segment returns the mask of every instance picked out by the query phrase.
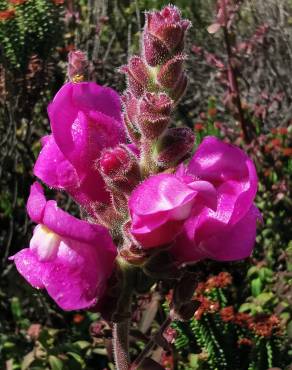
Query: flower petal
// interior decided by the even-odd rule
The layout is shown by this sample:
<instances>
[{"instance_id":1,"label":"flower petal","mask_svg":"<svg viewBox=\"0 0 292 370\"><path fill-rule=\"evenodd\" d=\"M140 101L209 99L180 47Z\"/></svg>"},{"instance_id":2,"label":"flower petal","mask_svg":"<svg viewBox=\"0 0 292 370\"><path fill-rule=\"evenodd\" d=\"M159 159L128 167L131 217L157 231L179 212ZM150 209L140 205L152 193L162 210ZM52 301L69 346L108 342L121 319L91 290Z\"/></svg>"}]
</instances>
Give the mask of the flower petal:
<instances>
[{"instance_id":1,"label":"flower petal","mask_svg":"<svg viewBox=\"0 0 292 370\"><path fill-rule=\"evenodd\" d=\"M106 288L107 280L112 273L114 260L116 256L116 250L107 250L101 245L93 245L85 243L80 243L73 240L66 239L61 241L57 255L53 260L45 261L40 261L35 250L28 249L24 249L11 258L15 263L18 271L34 288L46 288L48 293L63 310L70 310L84 309L95 305L102 296Z\"/></svg>"},{"instance_id":2,"label":"flower petal","mask_svg":"<svg viewBox=\"0 0 292 370\"><path fill-rule=\"evenodd\" d=\"M100 174L96 169L92 169L80 179L75 169L69 161L64 156L55 142L53 135L51 135L44 138L43 139L44 146L40 153L34 168L34 174L49 186L57 189L66 191L82 206L91 214L93 203L108 203L110 198L109 193L106 191L104 182Z\"/></svg>"},{"instance_id":3,"label":"flower petal","mask_svg":"<svg viewBox=\"0 0 292 370\"><path fill-rule=\"evenodd\" d=\"M58 255L54 262L48 263L48 267L43 277L43 281L48 293L62 309L67 310L86 309L96 304L103 294L106 288L107 279L112 271L112 266L103 263L102 254L102 250L92 245L68 240L63 240L60 244Z\"/></svg>"},{"instance_id":4,"label":"flower petal","mask_svg":"<svg viewBox=\"0 0 292 370\"><path fill-rule=\"evenodd\" d=\"M41 151L37 160L34 167L34 174L49 186L54 188L68 190L73 189L79 186L79 179L75 169L69 161L65 158L63 154L60 150L55 141L53 135L50 135L41 142L44 142L44 146Z\"/></svg>"},{"instance_id":5,"label":"flower petal","mask_svg":"<svg viewBox=\"0 0 292 370\"><path fill-rule=\"evenodd\" d=\"M194 198L196 192L191 189L177 178L173 175L163 174L159 174L151 177L138 186L132 194L129 203L130 210L134 210L135 214L142 215L148 215L163 211L170 211Z\"/></svg>"},{"instance_id":6,"label":"flower petal","mask_svg":"<svg viewBox=\"0 0 292 370\"><path fill-rule=\"evenodd\" d=\"M189 172L200 179L210 182L217 188L218 194L218 211L216 218L225 223L229 223L233 224L240 220L247 212L252 204L257 190L257 177L255 167L253 163L243 151L233 145L227 144L214 137L206 137L197 150L188 167Z\"/></svg>"},{"instance_id":7,"label":"flower petal","mask_svg":"<svg viewBox=\"0 0 292 370\"><path fill-rule=\"evenodd\" d=\"M28 248L23 249L12 257L9 259L14 261L17 269L22 276L35 288L43 288L45 287L42 280L43 275L46 269L46 264L40 263L34 251Z\"/></svg>"},{"instance_id":8,"label":"flower petal","mask_svg":"<svg viewBox=\"0 0 292 370\"><path fill-rule=\"evenodd\" d=\"M93 82L82 82L80 83L75 83L71 84L72 88L72 98L75 105L79 107L83 107L89 111L97 111L115 119L120 122L121 120L121 109L120 96L113 88L101 86Z\"/></svg>"},{"instance_id":9,"label":"flower petal","mask_svg":"<svg viewBox=\"0 0 292 370\"><path fill-rule=\"evenodd\" d=\"M49 229L62 237L69 238L73 238L81 242L90 243L96 243L108 245L108 244L113 245L111 238L107 229L102 226L77 219L58 207L56 202L52 200L48 201L46 200L42 186L36 182L31 186L31 190L27 205L29 215L34 222L44 224Z\"/></svg>"},{"instance_id":10,"label":"flower petal","mask_svg":"<svg viewBox=\"0 0 292 370\"><path fill-rule=\"evenodd\" d=\"M71 238L80 242L91 243L97 243L112 244L110 236L107 229L99 225L90 223L76 218L72 216L58 207L56 202L52 200L47 202L45 209L42 223L54 232L64 238Z\"/></svg>"},{"instance_id":11,"label":"flower petal","mask_svg":"<svg viewBox=\"0 0 292 370\"><path fill-rule=\"evenodd\" d=\"M134 236L141 244L145 248L149 248L165 244L171 242L180 231L185 220L190 215L197 192L193 190L181 181L175 175L161 174L149 178L136 188L132 194L129 201L129 205L132 221L132 226L131 231Z\"/></svg>"},{"instance_id":12,"label":"flower petal","mask_svg":"<svg viewBox=\"0 0 292 370\"><path fill-rule=\"evenodd\" d=\"M37 223L41 223L43 217L44 211L46 204L46 200L42 186L38 183L36 182L31 186L30 193L27 203L27 211L29 215L32 220L33 221Z\"/></svg>"},{"instance_id":13,"label":"flower petal","mask_svg":"<svg viewBox=\"0 0 292 370\"><path fill-rule=\"evenodd\" d=\"M210 182L204 181L193 181L187 185L192 189L198 192L197 199L195 200L201 200L202 203L204 207L207 207L213 209L211 210L216 210L217 204L217 192L215 188Z\"/></svg>"},{"instance_id":14,"label":"flower petal","mask_svg":"<svg viewBox=\"0 0 292 370\"><path fill-rule=\"evenodd\" d=\"M230 261L242 259L247 257L251 254L255 241L257 220L261 220L261 216L258 210L255 206L251 206L251 207L245 216L236 224L225 229L221 232L215 234L209 238L204 239L199 245L194 242L194 233L196 229L196 219L191 220L185 224L183 233L178 236L174 245L174 247L170 250L178 263L193 263L199 260L207 258L222 261Z\"/></svg>"},{"instance_id":15,"label":"flower petal","mask_svg":"<svg viewBox=\"0 0 292 370\"><path fill-rule=\"evenodd\" d=\"M261 218L258 210L255 206L251 206L250 210L246 214L239 222L220 233L206 240L199 246L202 251L205 251L209 258L221 261L230 261L242 259L250 256L255 242L256 234L256 228L257 220Z\"/></svg>"},{"instance_id":16,"label":"flower petal","mask_svg":"<svg viewBox=\"0 0 292 370\"><path fill-rule=\"evenodd\" d=\"M92 160L98 159L99 154L102 149L108 146L115 146L121 141L125 141L125 135L121 121L120 104L118 94L109 88L104 88L94 83L88 82L83 83L68 83L63 86L56 95L48 110L54 137L58 146L65 156L76 168L79 175L89 166L93 165Z\"/></svg>"}]
</instances>

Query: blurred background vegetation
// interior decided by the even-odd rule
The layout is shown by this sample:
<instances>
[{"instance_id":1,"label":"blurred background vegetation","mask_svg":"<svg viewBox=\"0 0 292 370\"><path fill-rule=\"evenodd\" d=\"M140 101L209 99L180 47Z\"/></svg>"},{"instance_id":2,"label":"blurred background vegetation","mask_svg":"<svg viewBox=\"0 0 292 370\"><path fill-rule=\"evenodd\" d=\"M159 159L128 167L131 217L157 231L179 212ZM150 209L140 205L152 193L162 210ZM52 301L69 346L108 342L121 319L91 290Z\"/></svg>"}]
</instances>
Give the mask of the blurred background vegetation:
<instances>
[{"instance_id":1,"label":"blurred background vegetation","mask_svg":"<svg viewBox=\"0 0 292 370\"><path fill-rule=\"evenodd\" d=\"M175 349L170 353L156 352L165 369L228 369L265 370L271 368L288 369L291 362L292 323L291 318L292 292L291 184L292 164L292 0L252 0L236 1L240 5L229 33L229 42L232 48L232 62L238 82L244 119L249 128L250 142L244 143L236 110L230 99L230 88L226 74L228 59L226 42L221 31L211 34L206 30L216 18L216 0L178 0L174 2L193 23L187 41L189 86L186 95L178 107L175 119L195 128L198 144L205 135L212 134L241 146L250 154L256 163L260 182L257 204L263 214L264 222L259 230L256 249L248 261L228 264L208 263L204 266L205 277L202 303L190 325L174 323L171 331ZM86 51L90 60L90 79L115 88L121 93L125 87L125 78L116 71L119 66L126 63L128 56L138 52L140 35L145 9L160 8L170 1L150 0L0 0L0 262L0 369L113 369L109 328L96 314L83 312L64 313L43 293L32 289L16 271L7 258L28 244L33 226L27 217L25 207L30 185L34 180L32 169L40 148L39 138L50 131L46 111L47 104L66 79L66 58L69 51L78 48ZM136 302L135 316L140 317L155 297L156 292ZM142 348L145 337L150 335L155 325L137 337L133 336L133 356ZM72 201L60 193L56 196L64 208L78 212ZM161 303L159 322L168 309L167 301Z\"/></svg>"}]
</instances>

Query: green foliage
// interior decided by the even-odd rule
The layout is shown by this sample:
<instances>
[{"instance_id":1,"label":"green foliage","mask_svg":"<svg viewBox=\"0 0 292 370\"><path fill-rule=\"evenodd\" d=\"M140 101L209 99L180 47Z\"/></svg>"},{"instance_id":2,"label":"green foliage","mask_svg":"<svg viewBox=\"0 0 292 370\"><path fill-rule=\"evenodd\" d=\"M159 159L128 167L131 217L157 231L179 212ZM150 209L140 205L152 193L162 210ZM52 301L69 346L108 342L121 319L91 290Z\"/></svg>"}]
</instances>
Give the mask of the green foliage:
<instances>
[{"instance_id":1,"label":"green foliage","mask_svg":"<svg viewBox=\"0 0 292 370\"><path fill-rule=\"evenodd\" d=\"M284 367L289 364L288 353L286 345L286 333L280 328L278 318L270 314L278 302L272 292L260 292L255 298L251 296L252 301L239 306L237 297L230 294L233 289L231 281L225 287L220 287L219 275L210 277L195 293L194 298L200 301L201 305L197 310L193 318L188 322L173 322L171 326L176 332L175 347L179 354L179 362L181 369L196 370L227 370L231 369L242 370L264 370L274 367ZM264 267L255 269L253 265L247 272L246 280L262 278L263 286L271 281L271 271ZM164 310L168 315L169 309L168 304L164 303Z\"/></svg>"},{"instance_id":2,"label":"green foliage","mask_svg":"<svg viewBox=\"0 0 292 370\"><path fill-rule=\"evenodd\" d=\"M0 10L12 9L16 12L11 18L0 21L0 42L1 48L0 63L2 63L8 68L26 69L30 57L35 54L45 59L59 41L62 31L62 20L61 22L62 7L57 5L51 0L28 0L22 4L13 6L6 0L0 0Z\"/></svg>"},{"instance_id":3,"label":"green foliage","mask_svg":"<svg viewBox=\"0 0 292 370\"><path fill-rule=\"evenodd\" d=\"M5 334L0 323L0 365L1 369L5 367L5 362L10 364L11 369L20 370L34 370L38 369L65 370L70 370L95 369L94 363L107 364L106 353L103 348L103 342L94 342L90 336L88 330L90 324L98 319L97 314L92 314L76 315L77 320L71 315L66 318L71 320L70 325L70 330L58 329L43 325L35 324L26 318L21 303L17 297L13 297L11 301L11 312L14 317L15 323L15 333Z\"/></svg>"}]
</instances>

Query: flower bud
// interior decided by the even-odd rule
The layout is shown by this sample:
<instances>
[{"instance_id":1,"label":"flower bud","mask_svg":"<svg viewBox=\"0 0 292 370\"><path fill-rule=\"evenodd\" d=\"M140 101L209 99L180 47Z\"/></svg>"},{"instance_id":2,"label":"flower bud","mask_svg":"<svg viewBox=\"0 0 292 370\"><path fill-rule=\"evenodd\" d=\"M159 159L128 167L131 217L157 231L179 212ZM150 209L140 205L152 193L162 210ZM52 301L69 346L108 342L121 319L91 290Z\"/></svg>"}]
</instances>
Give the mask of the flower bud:
<instances>
[{"instance_id":1,"label":"flower bud","mask_svg":"<svg viewBox=\"0 0 292 370\"><path fill-rule=\"evenodd\" d=\"M128 135L131 141L136 144L139 145L141 134L137 126L137 118L139 110L139 101L128 89L122 97L122 100L124 108L124 112L123 117L124 124L127 129Z\"/></svg>"},{"instance_id":2,"label":"flower bud","mask_svg":"<svg viewBox=\"0 0 292 370\"><path fill-rule=\"evenodd\" d=\"M68 76L71 81L75 82L79 82L83 80L88 66L88 61L85 53L79 50L75 50L77 51L73 51L69 52L68 57Z\"/></svg>"},{"instance_id":3,"label":"flower bud","mask_svg":"<svg viewBox=\"0 0 292 370\"><path fill-rule=\"evenodd\" d=\"M166 88L173 88L180 79L181 79L183 71L183 63L186 58L184 54L180 54L175 56L163 65L160 70L157 76L157 81L158 79L159 84Z\"/></svg>"},{"instance_id":4,"label":"flower bud","mask_svg":"<svg viewBox=\"0 0 292 370\"><path fill-rule=\"evenodd\" d=\"M146 65L142 59L138 56L134 56L129 59L128 65L121 66L120 71L128 75L128 79L129 89L134 95L138 97L142 95L144 91L150 80L150 75Z\"/></svg>"},{"instance_id":5,"label":"flower bud","mask_svg":"<svg viewBox=\"0 0 292 370\"><path fill-rule=\"evenodd\" d=\"M143 43L143 48L144 56L148 64L149 65L154 67L158 65L163 64L170 56L170 54L166 46L163 42L154 36L149 33L147 35L145 31L144 30Z\"/></svg>"},{"instance_id":6,"label":"flower bud","mask_svg":"<svg viewBox=\"0 0 292 370\"><path fill-rule=\"evenodd\" d=\"M191 129L184 127L177 128L171 128L167 130L165 134L161 137L156 146L156 159L159 165L165 168L168 168L178 164L184 160L191 153L194 143L195 138L193 133Z\"/></svg>"},{"instance_id":7,"label":"flower bud","mask_svg":"<svg viewBox=\"0 0 292 370\"><path fill-rule=\"evenodd\" d=\"M185 73L182 73L180 78L170 92L170 95L173 100L177 103L183 96L185 92L187 87L188 81L187 77Z\"/></svg>"},{"instance_id":8,"label":"flower bud","mask_svg":"<svg viewBox=\"0 0 292 370\"><path fill-rule=\"evenodd\" d=\"M125 111L126 114L131 123L134 124L137 122L137 117L139 113L139 101L131 91L127 90L126 90L125 94L122 96L122 100Z\"/></svg>"},{"instance_id":9,"label":"flower bud","mask_svg":"<svg viewBox=\"0 0 292 370\"><path fill-rule=\"evenodd\" d=\"M123 116L123 121L125 128L126 126L128 136L131 142L134 143L139 146L140 145L140 141L141 135L139 131L135 125L130 121L126 113L124 113Z\"/></svg>"},{"instance_id":10,"label":"flower bud","mask_svg":"<svg viewBox=\"0 0 292 370\"><path fill-rule=\"evenodd\" d=\"M148 139L155 139L160 136L167 127L170 121L170 115L173 103L169 96L163 93L146 93L142 98L140 102L138 120L138 124L141 132L144 137Z\"/></svg>"},{"instance_id":11,"label":"flower bud","mask_svg":"<svg viewBox=\"0 0 292 370\"><path fill-rule=\"evenodd\" d=\"M140 180L140 172L138 163L137 159L133 153L124 145L120 145L113 149L106 149L101 155L99 162L99 167L102 174L106 183L109 187L122 192L130 193L139 182Z\"/></svg>"},{"instance_id":12,"label":"flower bud","mask_svg":"<svg viewBox=\"0 0 292 370\"><path fill-rule=\"evenodd\" d=\"M168 5L160 11L157 11L146 13L146 23L143 35L143 48L146 61L149 65L154 66L161 64L172 55L183 50L184 46L184 37L186 30L190 27L190 22L181 18L181 14L178 8L174 6Z\"/></svg>"}]
</instances>

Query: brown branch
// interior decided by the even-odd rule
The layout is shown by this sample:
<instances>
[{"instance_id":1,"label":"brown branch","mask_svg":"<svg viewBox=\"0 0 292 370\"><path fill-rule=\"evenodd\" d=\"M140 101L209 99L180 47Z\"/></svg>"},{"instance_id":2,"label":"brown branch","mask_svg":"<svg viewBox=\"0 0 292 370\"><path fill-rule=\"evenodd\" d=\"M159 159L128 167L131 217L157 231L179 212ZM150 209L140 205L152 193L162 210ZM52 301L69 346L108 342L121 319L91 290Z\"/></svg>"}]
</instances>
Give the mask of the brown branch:
<instances>
[{"instance_id":1,"label":"brown branch","mask_svg":"<svg viewBox=\"0 0 292 370\"><path fill-rule=\"evenodd\" d=\"M137 370L141 364L148 354L156 344L159 339L170 324L172 320L169 316L168 316L159 329L157 333L154 334L143 350L134 361L131 366L129 370Z\"/></svg>"}]
</instances>

